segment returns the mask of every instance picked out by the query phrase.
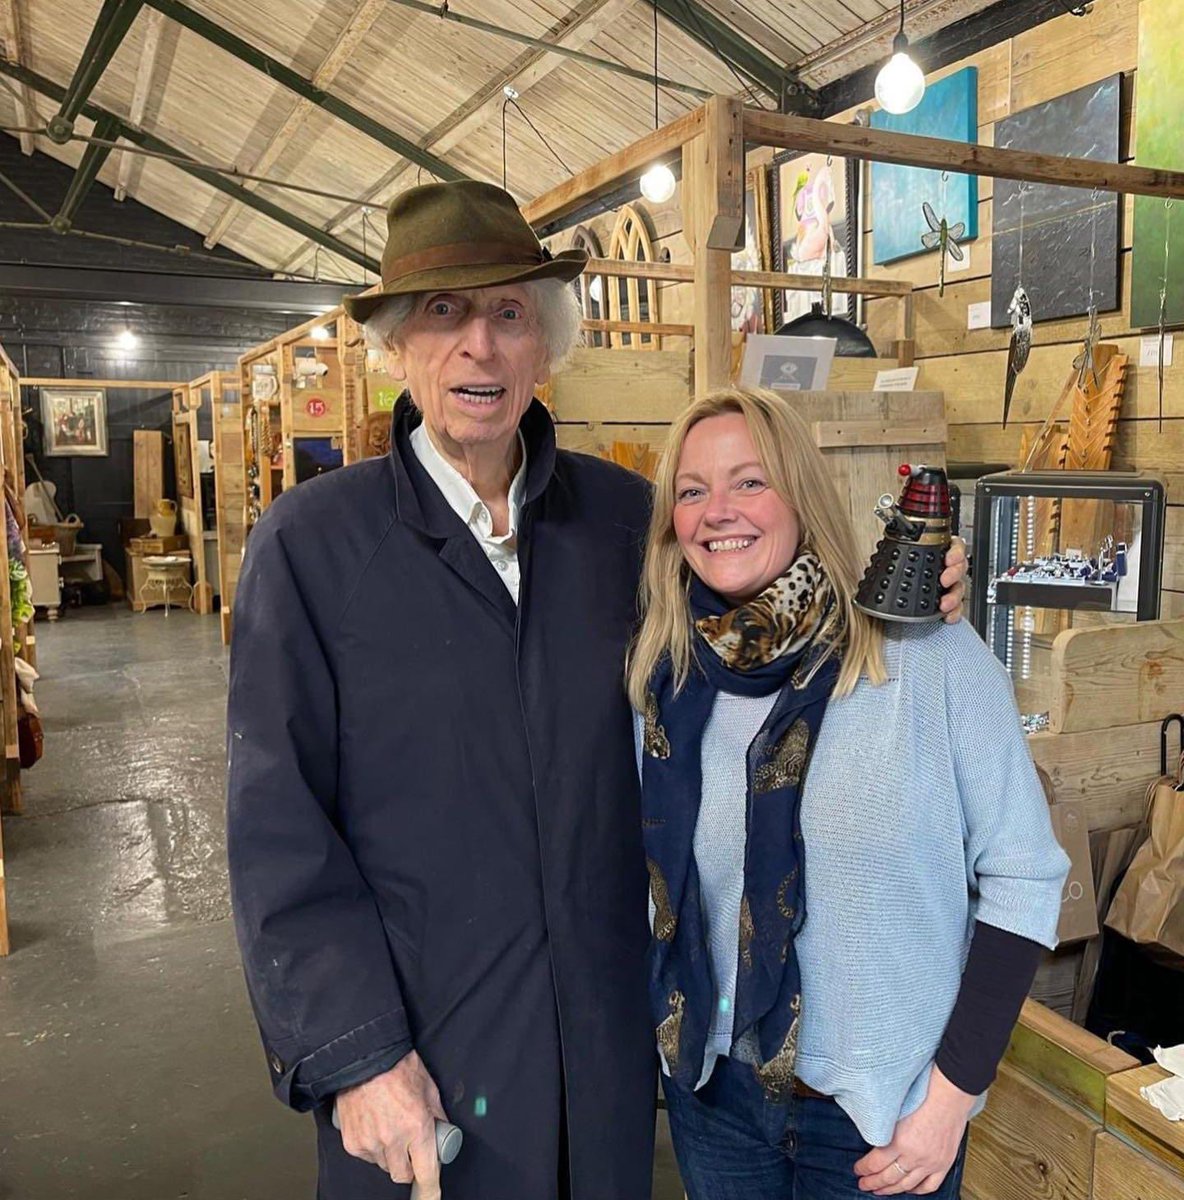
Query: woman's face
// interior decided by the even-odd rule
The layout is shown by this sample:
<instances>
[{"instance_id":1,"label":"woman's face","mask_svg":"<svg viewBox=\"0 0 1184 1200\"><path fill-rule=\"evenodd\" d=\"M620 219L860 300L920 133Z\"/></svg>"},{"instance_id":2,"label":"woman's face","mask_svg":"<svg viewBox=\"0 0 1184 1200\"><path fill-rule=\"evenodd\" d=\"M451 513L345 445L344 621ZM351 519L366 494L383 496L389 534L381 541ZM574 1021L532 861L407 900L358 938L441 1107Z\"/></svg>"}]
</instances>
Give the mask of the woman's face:
<instances>
[{"instance_id":1,"label":"woman's face","mask_svg":"<svg viewBox=\"0 0 1184 1200\"><path fill-rule=\"evenodd\" d=\"M797 513L772 489L754 446L744 417L738 413L727 413L701 420L686 435L675 479L674 529L685 559L697 576L709 587L734 604L753 598L786 570L797 555L800 531Z\"/></svg>"}]
</instances>

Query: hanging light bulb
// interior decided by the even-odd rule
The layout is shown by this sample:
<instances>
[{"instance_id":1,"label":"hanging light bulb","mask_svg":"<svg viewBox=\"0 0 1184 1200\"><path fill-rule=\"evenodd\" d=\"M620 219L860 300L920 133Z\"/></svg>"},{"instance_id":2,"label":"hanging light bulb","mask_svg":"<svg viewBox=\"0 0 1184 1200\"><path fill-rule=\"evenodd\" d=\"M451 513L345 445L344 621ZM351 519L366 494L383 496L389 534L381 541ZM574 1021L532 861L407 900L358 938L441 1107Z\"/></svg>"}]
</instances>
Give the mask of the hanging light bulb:
<instances>
[{"instance_id":1,"label":"hanging light bulb","mask_svg":"<svg viewBox=\"0 0 1184 1200\"><path fill-rule=\"evenodd\" d=\"M600 276L593 276L590 281L588 288L589 297L595 304L601 304L603 297L603 287Z\"/></svg>"},{"instance_id":2,"label":"hanging light bulb","mask_svg":"<svg viewBox=\"0 0 1184 1200\"><path fill-rule=\"evenodd\" d=\"M313 340L322 341L328 341L330 336L329 331L324 325L319 325L314 327L309 331L309 335Z\"/></svg>"},{"instance_id":3,"label":"hanging light bulb","mask_svg":"<svg viewBox=\"0 0 1184 1200\"><path fill-rule=\"evenodd\" d=\"M640 178L640 188L642 196L651 203L660 204L671 199L676 189L676 181L673 173L667 165L658 163L651 166ZM654 129L659 129L658 54L658 11L657 0L653 0L654 52Z\"/></svg>"},{"instance_id":4,"label":"hanging light bulb","mask_svg":"<svg viewBox=\"0 0 1184 1200\"><path fill-rule=\"evenodd\" d=\"M662 203L671 199L676 189L676 181L673 173L667 165L660 163L652 166L641 176L640 187L643 197L653 203Z\"/></svg>"},{"instance_id":5,"label":"hanging light bulb","mask_svg":"<svg viewBox=\"0 0 1184 1200\"><path fill-rule=\"evenodd\" d=\"M877 101L885 111L897 115L909 112L919 104L925 92L925 78L920 68L908 53L909 42L904 32L904 0L901 0L900 28L894 39L892 56L879 72L875 84L875 94Z\"/></svg>"},{"instance_id":6,"label":"hanging light bulb","mask_svg":"<svg viewBox=\"0 0 1184 1200\"><path fill-rule=\"evenodd\" d=\"M118 335L116 339L116 343L119 349L129 351L135 349L139 340L135 334L128 328L124 328Z\"/></svg>"}]
</instances>

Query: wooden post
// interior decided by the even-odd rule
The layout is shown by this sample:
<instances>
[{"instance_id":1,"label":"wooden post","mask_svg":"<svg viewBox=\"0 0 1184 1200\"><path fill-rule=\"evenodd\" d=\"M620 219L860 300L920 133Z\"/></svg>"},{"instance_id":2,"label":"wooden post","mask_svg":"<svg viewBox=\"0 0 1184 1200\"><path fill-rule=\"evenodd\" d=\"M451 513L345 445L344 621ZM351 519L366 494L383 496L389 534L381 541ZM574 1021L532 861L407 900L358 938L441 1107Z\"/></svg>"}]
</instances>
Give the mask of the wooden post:
<instances>
[{"instance_id":1,"label":"wooden post","mask_svg":"<svg viewBox=\"0 0 1184 1200\"><path fill-rule=\"evenodd\" d=\"M278 359L280 409L283 473L283 489L288 490L296 485L294 421L293 416L293 394L295 371L294 355L292 341L283 341L280 347Z\"/></svg>"},{"instance_id":2,"label":"wooden post","mask_svg":"<svg viewBox=\"0 0 1184 1200\"><path fill-rule=\"evenodd\" d=\"M731 257L744 224L744 179L743 107L739 101L717 96L706 102L702 132L683 147L682 200L685 230L694 258L694 352L696 397L729 383L731 366Z\"/></svg>"},{"instance_id":3,"label":"wooden post","mask_svg":"<svg viewBox=\"0 0 1184 1200\"><path fill-rule=\"evenodd\" d=\"M915 306L912 292L898 297L897 308L898 331L895 352L900 367L909 367L914 365L915 357Z\"/></svg>"},{"instance_id":4,"label":"wooden post","mask_svg":"<svg viewBox=\"0 0 1184 1200\"><path fill-rule=\"evenodd\" d=\"M134 467L134 517L147 520L154 512L156 501L163 497L163 434L158 430L134 430L133 435Z\"/></svg>"},{"instance_id":5,"label":"wooden post","mask_svg":"<svg viewBox=\"0 0 1184 1200\"><path fill-rule=\"evenodd\" d=\"M364 381L366 362L366 347L361 341L362 336L360 327L342 311L337 318L336 328L342 391L341 431L343 439L343 465L349 465L359 458L359 425L365 415Z\"/></svg>"}]
</instances>

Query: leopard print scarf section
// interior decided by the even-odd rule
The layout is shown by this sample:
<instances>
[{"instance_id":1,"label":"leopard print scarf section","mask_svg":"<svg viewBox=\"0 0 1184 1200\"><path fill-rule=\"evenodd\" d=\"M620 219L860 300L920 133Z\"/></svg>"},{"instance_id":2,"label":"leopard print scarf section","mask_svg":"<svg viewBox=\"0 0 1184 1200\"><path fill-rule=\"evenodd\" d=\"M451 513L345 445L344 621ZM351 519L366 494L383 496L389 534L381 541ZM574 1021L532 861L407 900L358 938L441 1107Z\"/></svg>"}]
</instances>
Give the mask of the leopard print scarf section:
<instances>
[{"instance_id":1,"label":"leopard print scarf section","mask_svg":"<svg viewBox=\"0 0 1184 1200\"><path fill-rule=\"evenodd\" d=\"M753 599L722 615L701 617L694 624L705 642L728 668L740 672L751 671L803 648L818 631L821 622L832 613L833 588L817 556L808 550L802 552L785 572Z\"/></svg>"}]
</instances>

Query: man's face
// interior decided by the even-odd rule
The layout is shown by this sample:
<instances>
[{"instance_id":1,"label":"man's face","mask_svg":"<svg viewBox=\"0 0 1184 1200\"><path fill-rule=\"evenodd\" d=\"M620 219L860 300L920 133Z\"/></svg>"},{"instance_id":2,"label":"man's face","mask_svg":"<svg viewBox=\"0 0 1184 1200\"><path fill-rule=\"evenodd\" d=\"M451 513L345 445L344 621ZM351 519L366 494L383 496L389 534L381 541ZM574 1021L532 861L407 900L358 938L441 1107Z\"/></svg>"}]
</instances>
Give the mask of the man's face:
<instances>
[{"instance_id":1,"label":"man's face","mask_svg":"<svg viewBox=\"0 0 1184 1200\"><path fill-rule=\"evenodd\" d=\"M398 360L393 369L396 377L404 381L435 440L463 447L511 441L537 386L548 378L547 353L532 290L520 284L425 294L417 298L415 308L401 328L396 341Z\"/></svg>"}]
</instances>

